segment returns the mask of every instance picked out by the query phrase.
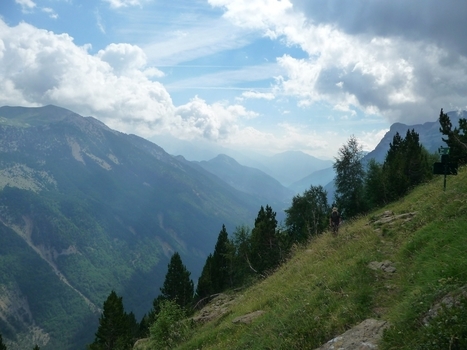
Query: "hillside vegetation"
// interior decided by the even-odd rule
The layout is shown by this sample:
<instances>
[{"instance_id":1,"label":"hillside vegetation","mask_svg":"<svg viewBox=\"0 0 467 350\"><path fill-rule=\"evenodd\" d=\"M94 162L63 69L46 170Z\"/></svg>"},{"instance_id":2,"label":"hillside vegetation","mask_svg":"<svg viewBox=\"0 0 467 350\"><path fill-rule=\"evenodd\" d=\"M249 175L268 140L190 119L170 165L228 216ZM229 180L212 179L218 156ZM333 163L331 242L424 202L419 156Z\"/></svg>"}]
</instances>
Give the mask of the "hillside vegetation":
<instances>
[{"instance_id":1,"label":"hillside vegetation","mask_svg":"<svg viewBox=\"0 0 467 350\"><path fill-rule=\"evenodd\" d=\"M344 224L335 238L329 232L315 237L305 246L296 248L288 261L262 281L249 288L232 293L235 298L227 313L213 321L193 325L178 349L314 349L366 319L371 318L386 320L390 325L379 345L381 349L462 349L467 338L464 311L456 312L467 305L464 301L451 309L445 309L434 318L427 318L430 309L449 293L458 294L467 283L467 168L461 167L458 175L448 177L446 190L443 192L443 177L439 176L415 189L402 199ZM369 263L390 260L397 271L393 273L370 269ZM234 318L259 310L265 312L249 324L233 323ZM382 214L390 211L394 220L384 223L378 220ZM423 325L430 321L430 326Z\"/></svg>"}]
</instances>

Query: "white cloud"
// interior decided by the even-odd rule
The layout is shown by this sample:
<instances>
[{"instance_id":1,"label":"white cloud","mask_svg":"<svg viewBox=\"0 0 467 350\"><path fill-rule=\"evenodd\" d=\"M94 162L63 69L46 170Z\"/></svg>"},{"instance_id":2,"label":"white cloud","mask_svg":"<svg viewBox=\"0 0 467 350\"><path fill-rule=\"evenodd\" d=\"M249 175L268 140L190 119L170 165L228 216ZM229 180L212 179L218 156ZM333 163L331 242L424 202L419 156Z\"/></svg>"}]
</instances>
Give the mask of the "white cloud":
<instances>
[{"instance_id":1,"label":"white cloud","mask_svg":"<svg viewBox=\"0 0 467 350\"><path fill-rule=\"evenodd\" d=\"M55 19L57 19L59 17L57 13L51 8L44 7L43 9L42 7L42 11L48 14L50 18Z\"/></svg>"},{"instance_id":2,"label":"white cloud","mask_svg":"<svg viewBox=\"0 0 467 350\"><path fill-rule=\"evenodd\" d=\"M35 2L31 0L15 0L15 2L21 6L23 12L29 12L35 8L37 6Z\"/></svg>"},{"instance_id":3,"label":"white cloud","mask_svg":"<svg viewBox=\"0 0 467 350\"><path fill-rule=\"evenodd\" d=\"M144 1L138 0L102 0L105 2L109 3L111 8L123 8L133 6L141 6Z\"/></svg>"},{"instance_id":4,"label":"white cloud","mask_svg":"<svg viewBox=\"0 0 467 350\"><path fill-rule=\"evenodd\" d=\"M273 93L265 93L254 91L246 91L242 93L242 97L249 99L260 99L273 100L275 97Z\"/></svg>"},{"instance_id":5,"label":"white cloud","mask_svg":"<svg viewBox=\"0 0 467 350\"><path fill-rule=\"evenodd\" d=\"M362 147L364 151L370 151L374 150L379 143L383 138L389 130L390 129L384 129L380 130L375 130L367 132L362 132L358 135L356 137L358 141L358 142Z\"/></svg>"},{"instance_id":6,"label":"white cloud","mask_svg":"<svg viewBox=\"0 0 467 350\"><path fill-rule=\"evenodd\" d=\"M139 46L127 44L111 44L94 55L89 54L87 46L79 47L73 43L73 38L66 34L59 35L22 23L15 27L8 27L0 18L0 105L19 105L32 106L53 104L65 107L84 115L93 115L111 127L124 132L138 134L145 137L165 132L187 139L199 137L211 140L220 140L228 138L230 133L237 133L242 120L254 118L258 115L240 105L230 105L224 102L209 104L197 97L185 104L177 107L173 105L171 98L163 85L148 78L160 76L161 72L154 68L146 66L146 56Z\"/></svg>"},{"instance_id":7,"label":"white cloud","mask_svg":"<svg viewBox=\"0 0 467 350\"><path fill-rule=\"evenodd\" d=\"M208 56L220 52L239 48L244 46L252 41L251 32L233 25L225 20L213 19L210 18L201 20L192 24L188 29L183 26L183 22L176 25L183 27L173 31L167 32L158 28L152 33L148 32L148 28L142 28L145 37L152 37L153 39L141 45L148 56L148 59L158 65L173 65L194 60L198 58ZM137 35L137 32L132 35Z\"/></svg>"},{"instance_id":8,"label":"white cloud","mask_svg":"<svg viewBox=\"0 0 467 350\"><path fill-rule=\"evenodd\" d=\"M102 18L99 11L96 9L94 13L96 18L96 24L101 33L106 34L105 26L103 22Z\"/></svg>"},{"instance_id":9,"label":"white cloud","mask_svg":"<svg viewBox=\"0 0 467 350\"><path fill-rule=\"evenodd\" d=\"M170 133L183 139L189 139L204 138L213 141L222 140L228 138L232 133L236 134L239 128L240 119L248 119L256 117L256 113L246 110L242 105L230 105L219 102L210 105L200 98L195 97L188 103L176 108L174 121L170 126Z\"/></svg>"},{"instance_id":10,"label":"white cloud","mask_svg":"<svg viewBox=\"0 0 467 350\"><path fill-rule=\"evenodd\" d=\"M406 123L417 122L446 105L464 106L467 93L467 58L463 53L465 42L458 29L466 27L465 20L456 13L452 17L457 23L449 23L448 27L451 32L428 37L428 28L438 22L437 11L445 12L431 0L423 21L416 17L418 5L414 5L400 21L409 31L407 35L394 24L384 19L384 11L375 12L374 19L368 11L363 11L366 21L361 21L360 12L352 10L353 2L343 1L342 6L351 10L353 16L344 16L336 1L330 1L329 6L321 1L309 2L294 0L295 8L289 0L208 0L214 6L222 7L225 11L224 16L240 27L261 31L265 36L282 40L290 45L298 45L308 54L308 58L299 59L286 55L278 58L278 63L287 71L277 79L280 93L297 98L300 106L307 106L322 102L338 110L350 110L356 107L367 114L378 113L390 122L400 121ZM395 13L403 6L400 0L393 6L390 1L383 1L371 5ZM457 13L463 8L465 14L466 6L456 2ZM446 42L458 51L445 50ZM369 30L365 31L364 23L369 23ZM439 36L444 38L443 42L435 40ZM301 9L310 9L306 13ZM417 29L411 27L419 25Z\"/></svg>"}]
</instances>

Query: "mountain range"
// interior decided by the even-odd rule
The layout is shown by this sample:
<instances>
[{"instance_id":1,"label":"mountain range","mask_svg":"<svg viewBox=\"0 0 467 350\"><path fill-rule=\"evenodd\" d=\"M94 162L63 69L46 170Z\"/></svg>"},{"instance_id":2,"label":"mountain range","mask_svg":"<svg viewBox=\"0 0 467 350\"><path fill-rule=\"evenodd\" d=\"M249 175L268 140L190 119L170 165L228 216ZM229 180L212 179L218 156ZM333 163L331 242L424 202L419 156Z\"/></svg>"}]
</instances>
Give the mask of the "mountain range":
<instances>
[{"instance_id":1,"label":"mountain range","mask_svg":"<svg viewBox=\"0 0 467 350\"><path fill-rule=\"evenodd\" d=\"M112 289L122 296L126 309L133 311L138 318L148 311L162 284L171 255L177 250L191 273L195 284L208 254L212 252L218 234L224 223L230 234L239 225L245 224L251 227L261 205L271 204L281 222L292 197L313 185L322 185L332 195L334 173L331 161L321 160L300 152L287 152L274 156L250 157L219 154L208 160L187 160L184 156L170 154L154 143L134 135L128 135L111 129L93 117L85 117L56 106L33 108L4 106L0 111L0 330L13 349L32 348L31 344L39 343L42 349L77 349L92 341L102 303ZM375 149L366 156L382 161L396 132L404 136L409 128L420 133L420 140L428 150L435 151L442 144L438 121L419 125L394 124ZM467 115L449 112L454 124L458 118Z\"/></svg>"},{"instance_id":2,"label":"mountain range","mask_svg":"<svg viewBox=\"0 0 467 350\"><path fill-rule=\"evenodd\" d=\"M162 148L142 138L114 131L92 117L83 117L55 105L37 108L0 107L0 332L20 349L29 347L36 340L43 339L41 349L70 349L81 348L92 340L102 303L113 289L123 296L126 308L134 312L138 318L149 311L163 281L169 259L175 250L179 253L196 281L207 255L212 252L216 238L224 223L230 232L239 224L251 225L261 205L266 204L254 196L237 190L202 168L190 165L166 153Z\"/></svg>"}]
</instances>

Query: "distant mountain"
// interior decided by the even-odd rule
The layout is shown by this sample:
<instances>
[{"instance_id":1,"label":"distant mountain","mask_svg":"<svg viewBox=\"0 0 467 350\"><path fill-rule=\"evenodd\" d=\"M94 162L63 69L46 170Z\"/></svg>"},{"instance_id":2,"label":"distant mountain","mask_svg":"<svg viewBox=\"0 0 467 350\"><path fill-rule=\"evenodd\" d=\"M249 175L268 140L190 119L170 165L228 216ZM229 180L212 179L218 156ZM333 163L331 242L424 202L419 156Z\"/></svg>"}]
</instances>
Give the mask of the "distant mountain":
<instances>
[{"instance_id":1,"label":"distant mountain","mask_svg":"<svg viewBox=\"0 0 467 350\"><path fill-rule=\"evenodd\" d=\"M268 157L261 158L261 162L267 170L263 170L287 187L316 171L330 167L334 163L330 160L322 160L300 151L289 151L281 153Z\"/></svg>"},{"instance_id":2,"label":"distant mountain","mask_svg":"<svg viewBox=\"0 0 467 350\"><path fill-rule=\"evenodd\" d=\"M288 188L296 193L302 193L306 190L310 188L310 186L321 186L325 187L329 182L333 181L335 176L335 172L332 166L327 168L320 170L314 172L300 180L291 184Z\"/></svg>"},{"instance_id":3,"label":"distant mountain","mask_svg":"<svg viewBox=\"0 0 467 350\"><path fill-rule=\"evenodd\" d=\"M250 151L246 155L244 152L230 149L203 141L191 142L182 140L178 140L170 136L155 136L150 139L156 142L160 141L164 148L172 155L182 155L185 159L193 161L207 161L215 157L220 154L226 155L236 160L239 164L258 169L279 181L283 186L287 186L309 175L313 172L332 166L333 161L329 160L322 160L299 151L290 151L270 156L258 154Z\"/></svg>"},{"instance_id":4,"label":"distant mountain","mask_svg":"<svg viewBox=\"0 0 467 350\"><path fill-rule=\"evenodd\" d=\"M18 349L32 348L35 342L43 349L81 349L93 339L101 306L112 289L122 296L127 311L133 311L139 318L150 309L165 276L168 260L174 251L179 251L195 282L207 255L212 252L218 234L223 224L231 231L240 224L252 225L263 200L235 189L201 167L190 165L166 153L162 148L142 138L117 132L92 117L84 117L53 105L39 108L0 107L0 333Z\"/></svg>"},{"instance_id":5,"label":"distant mountain","mask_svg":"<svg viewBox=\"0 0 467 350\"><path fill-rule=\"evenodd\" d=\"M405 137L408 130L415 130L419 135L421 144L431 153L435 153L440 146L447 146L442 140L443 135L439 131L440 126L439 124L439 120L432 122L427 122L423 124L412 125L408 125L401 123L395 123L391 125L390 129L372 152L369 152L364 158L364 160L368 160L372 158L381 163L383 162L393 140L393 138L397 132L403 137ZM467 111L462 111L459 113L455 111L447 112L453 126L457 126L460 118L467 118Z\"/></svg>"},{"instance_id":6,"label":"distant mountain","mask_svg":"<svg viewBox=\"0 0 467 350\"><path fill-rule=\"evenodd\" d=\"M264 205L268 204L276 211L290 206L294 192L281 185L277 180L260 170L239 164L236 160L226 155L220 155L208 161L197 162L201 167L214 174L234 188L240 191L254 196L263 201Z\"/></svg>"}]
</instances>

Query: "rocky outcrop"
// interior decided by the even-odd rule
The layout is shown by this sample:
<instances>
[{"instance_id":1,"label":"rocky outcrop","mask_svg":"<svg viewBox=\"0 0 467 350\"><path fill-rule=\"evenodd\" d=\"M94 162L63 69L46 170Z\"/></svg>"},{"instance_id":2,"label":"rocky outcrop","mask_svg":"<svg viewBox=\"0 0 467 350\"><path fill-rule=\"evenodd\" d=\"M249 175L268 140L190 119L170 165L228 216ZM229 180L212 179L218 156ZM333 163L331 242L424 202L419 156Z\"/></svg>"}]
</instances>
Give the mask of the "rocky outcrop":
<instances>
[{"instance_id":1,"label":"rocky outcrop","mask_svg":"<svg viewBox=\"0 0 467 350\"><path fill-rule=\"evenodd\" d=\"M236 324L240 323L247 324L251 323L252 321L265 313L265 311L259 310L252 312L245 315L244 315L237 317L233 320L232 319L232 323Z\"/></svg>"},{"instance_id":2,"label":"rocky outcrop","mask_svg":"<svg viewBox=\"0 0 467 350\"><path fill-rule=\"evenodd\" d=\"M370 221L370 224L372 224L376 226L379 226L383 224L389 224L391 225L397 222L406 222L412 220L414 216L416 216L417 212L412 212L395 215L394 212L390 211L384 211L383 213L378 216L377 216Z\"/></svg>"},{"instance_id":3,"label":"rocky outcrop","mask_svg":"<svg viewBox=\"0 0 467 350\"><path fill-rule=\"evenodd\" d=\"M388 327L388 323L384 320L368 319L342 334L332 339L325 344L315 350L368 350L372 349L373 350L378 348L378 342L381 338L385 329Z\"/></svg>"},{"instance_id":4,"label":"rocky outcrop","mask_svg":"<svg viewBox=\"0 0 467 350\"><path fill-rule=\"evenodd\" d=\"M394 263L388 260L387 260L380 262L374 261L369 263L368 266L371 269L376 271L378 270L382 270L383 272L390 273L395 273L396 271L396 267L395 269Z\"/></svg>"},{"instance_id":5,"label":"rocky outcrop","mask_svg":"<svg viewBox=\"0 0 467 350\"><path fill-rule=\"evenodd\" d=\"M213 298L206 306L201 309L197 315L193 317L193 321L202 323L211 321L220 317L226 314L230 311L230 307L235 301L235 296L231 295L220 293Z\"/></svg>"}]
</instances>

